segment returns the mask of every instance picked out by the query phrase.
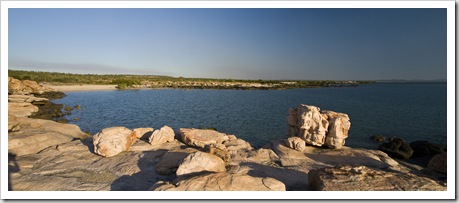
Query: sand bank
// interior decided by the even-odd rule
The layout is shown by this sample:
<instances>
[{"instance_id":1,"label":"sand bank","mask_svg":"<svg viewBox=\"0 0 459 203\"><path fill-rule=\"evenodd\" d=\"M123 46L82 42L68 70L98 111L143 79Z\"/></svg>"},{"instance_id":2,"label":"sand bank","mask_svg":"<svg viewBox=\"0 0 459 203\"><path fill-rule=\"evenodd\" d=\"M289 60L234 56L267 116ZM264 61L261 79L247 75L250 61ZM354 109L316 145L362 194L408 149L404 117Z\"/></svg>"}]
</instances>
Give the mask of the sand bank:
<instances>
[{"instance_id":1,"label":"sand bank","mask_svg":"<svg viewBox=\"0 0 459 203\"><path fill-rule=\"evenodd\" d=\"M109 90L116 90L116 85L47 85L47 86L56 90L56 91L67 92L86 91L90 91Z\"/></svg>"}]
</instances>

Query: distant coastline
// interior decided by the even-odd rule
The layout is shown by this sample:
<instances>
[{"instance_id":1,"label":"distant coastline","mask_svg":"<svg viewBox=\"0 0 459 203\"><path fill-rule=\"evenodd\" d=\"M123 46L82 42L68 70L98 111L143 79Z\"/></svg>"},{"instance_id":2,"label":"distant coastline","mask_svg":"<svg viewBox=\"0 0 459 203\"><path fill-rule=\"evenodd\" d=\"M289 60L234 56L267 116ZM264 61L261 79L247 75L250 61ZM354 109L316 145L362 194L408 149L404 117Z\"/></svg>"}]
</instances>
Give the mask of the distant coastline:
<instances>
[{"instance_id":1,"label":"distant coastline","mask_svg":"<svg viewBox=\"0 0 459 203\"><path fill-rule=\"evenodd\" d=\"M299 88L336 87L354 87L363 84L372 84L376 81L333 80L252 80L230 79L194 78L175 77L155 75L107 75L85 74L76 74L49 72L26 71L18 70L8 70L8 76L21 80L32 80L52 87L60 91L76 91L99 90L128 89L153 88L171 88L194 89L235 89L250 90L254 89L261 90L273 90Z\"/></svg>"}]
</instances>

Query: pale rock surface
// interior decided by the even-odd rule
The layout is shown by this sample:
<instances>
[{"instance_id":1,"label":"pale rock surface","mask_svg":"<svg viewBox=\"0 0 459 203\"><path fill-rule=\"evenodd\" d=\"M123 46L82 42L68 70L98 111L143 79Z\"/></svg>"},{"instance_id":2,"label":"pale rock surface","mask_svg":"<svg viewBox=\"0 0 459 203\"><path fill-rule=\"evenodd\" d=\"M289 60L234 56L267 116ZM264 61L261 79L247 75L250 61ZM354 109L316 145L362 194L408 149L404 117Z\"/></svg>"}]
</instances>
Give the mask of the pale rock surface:
<instances>
[{"instance_id":1,"label":"pale rock surface","mask_svg":"<svg viewBox=\"0 0 459 203\"><path fill-rule=\"evenodd\" d=\"M8 95L8 102L17 103L31 103L37 101L37 102L42 101L48 101L48 99L46 98L42 98L26 95Z\"/></svg>"},{"instance_id":2,"label":"pale rock surface","mask_svg":"<svg viewBox=\"0 0 459 203\"><path fill-rule=\"evenodd\" d=\"M32 134L16 134L13 136L9 136L8 143L8 152L19 156L30 154L34 154L48 147L52 146L71 141L73 138L70 136L56 132L37 131Z\"/></svg>"},{"instance_id":3,"label":"pale rock surface","mask_svg":"<svg viewBox=\"0 0 459 203\"><path fill-rule=\"evenodd\" d=\"M347 114L330 111L322 111L321 113L326 116L329 123L328 132L326 137L325 144L330 148L340 148L345 145L345 140L348 136L348 132L350 128L351 124L349 120L350 120Z\"/></svg>"},{"instance_id":4,"label":"pale rock surface","mask_svg":"<svg viewBox=\"0 0 459 203\"><path fill-rule=\"evenodd\" d=\"M146 128L137 128L133 129L133 131L138 139L145 138L149 138L153 132L155 130L152 128L148 128L148 127Z\"/></svg>"},{"instance_id":5,"label":"pale rock surface","mask_svg":"<svg viewBox=\"0 0 459 203\"><path fill-rule=\"evenodd\" d=\"M161 128L162 129L156 130L154 131L149 138L149 141L151 145L155 145L162 144L168 142L173 142L174 140L175 134L172 128L166 125Z\"/></svg>"},{"instance_id":6,"label":"pale rock surface","mask_svg":"<svg viewBox=\"0 0 459 203\"><path fill-rule=\"evenodd\" d=\"M112 157L124 151L127 151L133 143L137 140L136 133L125 127L113 127L109 128L105 128L100 132L94 135L93 142L95 148L95 152L100 155L106 157Z\"/></svg>"},{"instance_id":7,"label":"pale rock surface","mask_svg":"<svg viewBox=\"0 0 459 203\"><path fill-rule=\"evenodd\" d=\"M342 166L333 167L311 170L308 174L309 184L312 190L327 191L445 191L447 188L430 179L429 178L417 176L409 173L388 172L363 166L356 166L344 165Z\"/></svg>"},{"instance_id":8,"label":"pale rock surface","mask_svg":"<svg viewBox=\"0 0 459 203\"><path fill-rule=\"evenodd\" d=\"M21 95L38 94L42 94L46 91L48 91L52 89L48 88L38 85L37 81L23 80L23 81L10 77L8 77L8 94L11 95Z\"/></svg>"},{"instance_id":9,"label":"pale rock surface","mask_svg":"<svg viewBox=\"0 0 459 203\"><path fill-rule=\"evenodd\" d=\"M253 177L246 174L233 174L227 173L221 172L223 173L212 173L195 176L188 179L180 180L175 184L165 182L161 182L154 185L150 190L159 191L285 191L285 185L281 182L273 178L267 177Z\"/></svg>"},{"instance_id":10,"label":"pale rock surface","mask_svg":"<svg viewBox=\"0 0 459 203\"><path fill-rule=\"evenodd\" d=\"M21 103L15 103L9 102L8 105L8 113L13 115L17 117L27 117L31 115L35 112L38 112L39 108L36 106L30 103L25 102Z\"/></svg>"},{"instance_id":11,"label":"pale rock surface","mask_svg":"<svg viewBox=\"0 0 459 203\"><path fill-rule=\"evenodd\" d=\"M179 166L176 172L177 175L182 175L199 172L205 171L214 172L222 172L226 171L225 164L225 162L220 158L211 154L198 151L187 156Z\"/></svg>"},{"instance_id":12,"label":"pale rock surface","mask_svg":"<svg viewBox=\"0 0 459 203\"><path fill-rule=\"evenodd\" d=\"M12 114L8 114L8 132L14 131L18 131L19 129L19 124L18 120L16 116Z\"/></svg>"},{"instance_id":13,"label":"pale rock surface","mask_svg":"<svg viewBox=\"0 0 459 203\"><path fill-rule=\"evenodd\" d=\"M298 108L298 137L302 138L308 144L316 146L322 146L325 142L326 135L329 124L325 116L320 113L320 109L318 107L301 104Z\"/></svg>"},{"instance_id":14,"label":"pale rock surface","mask_svg":"<svg viewBox=\"0 0 459 203\"><path fill-rule=\"evenodd\" d=\"M291 137L287 139L285 143L286 145L287 146L298 151L302 151L306 148L306 144L305 141L298 137Z\"/></svg>"},{"instance_id":15,"label":"pale rock surface","mask_svg":"<svg viewBox=\"0 0 459 203\"><path fill-rule=\"evenodd\" d=\"M226 148L230 154L234 154L238 152L236 151L243 150L250 150L254 148L249 143L242 139L238 138L234 135L228 135L228 140L224 141L223 143Z\"/></svg>"},{"instance_id":16,"label":"pale rock surface","mask_svg":"<svg viewBox=\"0 0 459 203\"><path fill-rule=\"evenodd\" d=\"M221 144L229 139L227 135L223 133L218 132L214 130L193 129L185 128L180 128L179 132L184 143L190 146L194 146L196 147L203 148L207 145L211 145L212 144L217 145Z\"/></svg>"},{"instance_id":17,"label":"pale rock surface","mask_svg":"<svg viewBox=\"0 0 459 203\"><path fill-rule=\"evenodd\" d=\"M9 168L16 172L10 172L11 177L10 182L12 190L43 191L89 191L112 190L146 190L152 186L155 181L162 180L168 180L168 178L157 174L153 166L165 152L165 150L161 150L145 152L126 152L110 158L101 157L93 153L93 146L90 140L76 140L47 148L36 154L28 155L9 158Z\"/></svg>"},{"instance_id":18,"label":"pale rock surface","mask_svg":"<svg viewBox=\"0 0 459 203\"><path fill-rule=\"evenodd\" d=\"M63 124L48 120L20 117L15 120L14 126L19 130L8 133L8 152L20 156L30 154L34 154L48 147L64 143L73 140L74 138L81 139L89 138L89 135L82 132L78 126L71 124Z\"/></svg>"}]
</instances>

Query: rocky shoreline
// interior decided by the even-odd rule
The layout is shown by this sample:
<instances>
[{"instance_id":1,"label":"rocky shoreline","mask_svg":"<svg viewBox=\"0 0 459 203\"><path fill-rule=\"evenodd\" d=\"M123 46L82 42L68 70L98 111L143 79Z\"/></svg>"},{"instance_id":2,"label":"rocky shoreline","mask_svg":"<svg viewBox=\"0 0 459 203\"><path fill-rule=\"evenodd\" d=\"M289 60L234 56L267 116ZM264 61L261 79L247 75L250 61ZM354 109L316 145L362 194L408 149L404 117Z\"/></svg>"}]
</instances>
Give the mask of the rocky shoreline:
<instances>
[{"instance_id":1,"label":"rocky shoreline","mask_svg":"<svg viewBox=\"0 0 459 203\"><path fill-rule=\"evenodd\" d=\"M29 117L39 109L32 103L50 100L36 96L40 92L54 91L30 81L18 81L9 77L8 127L9 177L9 191L275 191L309 191L313 190L328 191L408 191L446 191L446 171L441 172L393 158L383 151L346 147L345 143L350 125L349 118L346 114L329 111L321 111L317 107L302 105L288 110L287 123L289 127L289 136L282 140L276 140L260 148L253 148L250 144L234 135L230 135L213 130L181 128L178 132L167 126L155 130L149 127L130 129L121 126L103 129L93 136L82 132L78 126Z\"/></svg>"}]
</instances>

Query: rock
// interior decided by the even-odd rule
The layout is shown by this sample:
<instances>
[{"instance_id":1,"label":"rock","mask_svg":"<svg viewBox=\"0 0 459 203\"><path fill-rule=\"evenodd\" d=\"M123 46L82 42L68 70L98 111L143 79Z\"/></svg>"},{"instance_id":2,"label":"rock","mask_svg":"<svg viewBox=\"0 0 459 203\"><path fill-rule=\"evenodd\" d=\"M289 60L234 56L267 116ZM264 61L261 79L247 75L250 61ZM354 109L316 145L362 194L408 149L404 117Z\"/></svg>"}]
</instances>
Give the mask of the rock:
<instances>
[{"instance_id":1,"label":"rock","mask_svg":"<svg viewBox=\"0 0 459 203\"><path fill-rule=\"evenodd\" d=\"M43 101L48 101L48 99L46 98L42 98L26 95L8 95L8 102L19 103L29 103Z\"/></svg>"},{"instance_id":2,"label":"rock","mask_svg":"<svg viewBox=\"0 0 459 203\"><path fill-rule=\"evenodd\" d=\"M36 105L38 107L38 111L34 113L29 117L34 118L36 118L52 120L52 119L59 118L66 115L62 110L64 107L64 105L62 104L56 104L49 101L42 101L38 102L33 102L32 104Z\"/></svg>"},{"instance_id":3,"label":"rock","mask_svg":"<svg viewBox=\"0 0 459 203\"><path fill-rule=\"evenodd\" d=\"M73 138L81 139L85 139L90 137L91 136L87 134L81 131L81 130L77 125L71 124L66 124L60 123L53 121L41 119L23 118L16 118L19 123L19 127L20 127L22 132L26 133L33 134L34 131L43 131L56 132L69 136Z\"/></svg>"},{"instance_id":4,"label":"rock","mask_svg":"<svg viewBox=\"0 0 459 203\"><path fill-rule=\"evenodd\" d=\"M8 114L8 132L18 131L20 129L19 124L17 117L11 114Z\"/></svg>"},{"instance_id":5,"label":"rock","mask_svg":"<svg viewBox=\"0 0 459 203\"><path fill-rule=\"evenodd\" d=\"M17 117L27 117L31 115L32 115L32 113L36 112L40 109L38 107L30 103L25 102L23 103L15 103L9 102L8 105L8 113Z\"/></svg>"},{"instance_id":6,"label":"rock","mask_svg":"<svg viewBox=\"0 0 459 203\"><path fill-rule=\"evenodd\" d=\"M133 129L133 132L135 132L137 138L140 139L148 139L150 137L154 130L153 128L137 128Z\"/></svg>"},{"instance_id":7,"label":"rock","mask_svg":"<svg viewBox=\"0 0 459 203\"><path fill-rule=\"evenodd\" d=\"M185 128L180 128L180 130L179 131L183 142L188 145L203 148L207 145L214 144L214 145L221 144L225 141L229 139L227 135L223 133L220 133L214 130L191 129Z\"/></svg>"},{"instance_id":8,"label":"rock","mask_svg":"<svg viewBox=\"0 0 459 203\"><path fill-rule=\"evenodd\" d=\"M408 143L406 143L403 139L394 137L389 139L389 141L380 145L379 145L378 149L386 153L390 156L396 158L408 159L412 156L413 152L413 151Z\"/></svg>"},{"instance_id":9,"label":"rock","mask_svg":"<svg viewBox=\"0 0 459 203\"><path fill-rule=\"evenodd\" d=\"M245 150L250 150L254 148L249 143L242 139L238 138L234 135L228 135L228 137L229 139L223 142L223 143L227 150L230 154L235 154L238 152L236 151Z\"/></svg>"},{"instance_id":10,"label":"rock","mask_svg":"<svg viewBox=\"0 0 459 203\"><path fill-rule=\"evenodd\" d=\"M9 181L14 191L20 190L35 191L74 191L129 190L146 190L159 180L169 180L169 178L160 175L156 173L154 166L157 161L166 151L160 150L148 152L126 152L110 158L105 158L97 155L91 152L93 147L91 141L83 140L75 140L42 150L37 154L13 157L9 159L10 166L15 165L19 168L19 172L12 172Z\"/></svg>"},{"instance_id":11,"label":"rock","mask_svg":"<svg viewBox=\"0 0 459 203\"><path fill-rule=\"evenodd\" d=\"M321 146L325 143L325 139L329 123L326 118L320 113L320 109L317 107L301 104L298 108L298 123L299 133L298 137L302 138L308 144L316 146Z\"/></svg>"},{"instance_id":12,"label":"rock","mask_svg":"<svg viewBox=\"0 0 459 203\"><path fill-rule=\"evenodd\" d=\"M217 146L212 144L213 145L206 145L203 151L212 155L214 155L222 159L225 163L225 164L230 162L231 160L231 156L227 149L225 145L221 145Z\"/></svg>"},{"instance_id":13,"label":"rock","mask_svg":"<svg viewBox=\"0 0 459 203\"><path fill-rule=\"evenodd\" d=\"M302 104L297 108L290 108L287 120L289 127L288 135L291 137L299 137L305 141L307 145L320 146L326 145L329 148L340 148L345 145L345 140L348 136L348 132L350 128L350 120L347 114L330 111L321 111L318 107Z\"/></svg>"},{"instance_id":14,"label":"rock","mask_svg":"<svg viewBox=\"0 0 459 203\"><path fill-rule=\"evenodd\" d=\"M279 143L274 143L273 149L279 156L281 165L284 167L294 167L301 171L307 172L312 169L347 164L368 166L373 168L398 170L400 165L386 154L378 150L372 150L355 148L343 147L339 149L324 149L308 146L301 152L294 150Z\"/></svg>"},{"instance_id":15,"label":"rock","mask_svg":"<svg viewBox=\"0 0 459 203\"><path fill-rule=\"evenodd\" d=\"M149 138L149 141L151 145L155 145L162 144L168 142L173 142L174 140L175 134L172 128L166 125L161 128L162 129L156 130L154 131Z\"/></svg>"},{"instance_id":16,"label":"rock","mask_svg":"<svg viewBox=\"0 0 459 203\"><path fill-rule=\"evenodd\" d=\"M339 113L331 111L322 111L321 113L326 116L329 123L328 129L325 141L325 144L330 148L340 148L345 145L345 140L348 136L348 132L350 128L351 123L350 123L348 115L343 113Z\"/></svg>"},{"instance_id":17,"label":"rock","mask_svg":"<svg viewBox=\"0 0 459 203\"><path fill-rule=\"evenodd\" d=\"M432 143L428 141L414 141L409 144L413 151L412 159L413 158L427 156L431 156L442 153L446 152L446 145L444 145Z\"/></svg>"},{"instance_id":18,"label":"rock","mask_svg":"<svg viewBox=\"0 0 459 203\"><path fill-rule=\"evenodd\" d=\"M109 128L105 128L100 132L94 135L93 141L95 153L105 157L112 157L124 151L127 151L133 143L137 140L136 133L124 127L113 127Z\"/></svg>"},{"instance_id":19,"label":"rock","mask_svg":"<svg viewBox=\"0 0 459 203\"><path fill-rule=\"evenodd\" d=\"M428 169L444 174L447 174L447 155L445 151L444 153L438 154L433 157L429 162L428 165Z\"/></svg>"},{"instance_id":20,"label":"rock","mask_svg":"<svg viewBox=\"0 0 459 203\"><path fill-rule=\"evenodd\" d=\"M205 171L216 172L222 172L226 171L225 164L223 160L216 156L212 155L208 153L200 152L198 151L187 156L179 166L176 172L177 175L181 175L199 172Z\"/></svg>"},{"instance_id":21,"label":"rock","mask_svg":"<svg viewBox=\"0 0 459 203\"><path fill-rule=\"evenodd\" d=\"M90 136L82 132L78 126L71 124L63 124L48 120L24 118L16 118L16 127L20 130L8 133L8 152L20 156L37 153L38 152L49 147L68 142L76 138L79 139L84 139Z\"/></svg>"},{"instance_id":22,"label":"rock","mask_svg":"<svg viewBox=\"0 0 459 203\"><path fill-rule=\"evenodd\" d=\"M9 136L8 143L8 152L19 156L30 154L34 154L48 147L60 144L71 141L73 138L70 136L61 133L55 132L37 131L32 134L23 135L19 134L13 136Z\"/></svg>"},{"instance_id":23,"label":"rock","mask_svg":"<svg viewBox=\"0 0 459 203\"><path fill-rule=\"evenodd\" d=\"M378 142L382 142L382 144L385 140L385 137L381 135L373 135L369 138L372 139L374 141Z\"/></svg>"},{"instance_id":24,"label":"rock","mask_svg":"<svg viewBox=\"0 0 459 203\"><path fill-rule=\"evenodd\" d=\"M162 175L171 175L175 173L180 165L184 160L184 159L192 153L196 152L198 150L191 148L187 148L187 150L173 151L166 152L158 163L156 164L155 168L158 173Z\"/></svg>"},{"instance_id":25,"label":"rock","mask_svg":"<svg viewBox=\"0 0 459 203\"><path fill-rule=\"evenodd\" d=\"M430 179L429 178L421 177L409 173L389 172L373 169L363 166L353 166L346 165L342 166L332 167L310 170L308 174L309 184L311 189L321 191L445 191L447 188Z\"/></svg>"},{"instance_id":26,"label":"rock","mask_svg":"<svg viewBox=\"0 0 459 203\"><path fill-rule=\"evenodd\" d=\"M150 189L156 191L285 191L285 185L281 182L275 179L268 177L253 177L246 174L235 174L225 173L210 173L192 177L188 179L180 180L175 184L168 183L162 182L156 184Z\"/></svg>"},{"instance_id":27,"label":"rock","mask_svg":"<svg viewBox=\"0 0 459 203\"><path fill-rule=\"evenodd\" d=\"M20 95L39 94L43 94L47 89L39 85L38 84L38 83L34 81L26 80L21 81L11 77L8 77L8 94L11 95Z\"/></svg>"},{"instance_id":28,"label":"rock","mask_svg":"<svg viewBox=\"0 0 459 203\"><path fill-rule=\"evenodd\" d=\"M53 89L46 87L44 87L46 91L41 94L34 94L34 95L39 97L46 98L51 99L49 100L60 99L66 97L66 94L62 92L56 91L53 90Z\"/></svg>"},{"instance_id":29,"label":"rock","mask_svg":"<svg viewBox=\"0 0 459 203\"><path fill-rule=\"evenodd\" d=\"M287 139L285 143L287 147L294 149L298 151L302 151L306 148L306 144L305 141L298 137L291 137Z\"/></svg>"}]
</instances>

